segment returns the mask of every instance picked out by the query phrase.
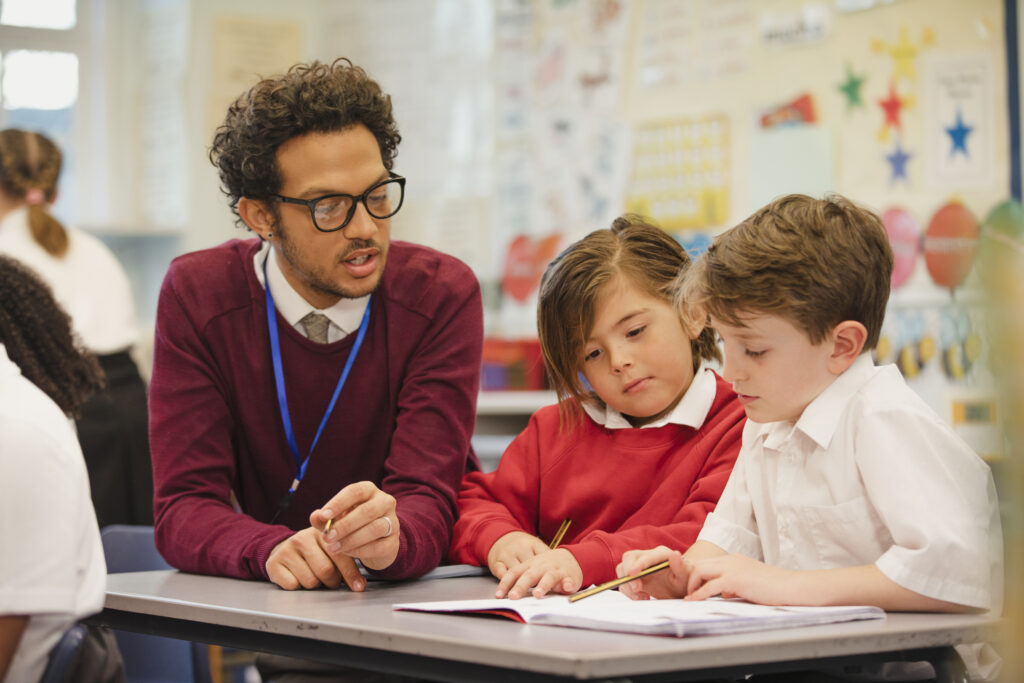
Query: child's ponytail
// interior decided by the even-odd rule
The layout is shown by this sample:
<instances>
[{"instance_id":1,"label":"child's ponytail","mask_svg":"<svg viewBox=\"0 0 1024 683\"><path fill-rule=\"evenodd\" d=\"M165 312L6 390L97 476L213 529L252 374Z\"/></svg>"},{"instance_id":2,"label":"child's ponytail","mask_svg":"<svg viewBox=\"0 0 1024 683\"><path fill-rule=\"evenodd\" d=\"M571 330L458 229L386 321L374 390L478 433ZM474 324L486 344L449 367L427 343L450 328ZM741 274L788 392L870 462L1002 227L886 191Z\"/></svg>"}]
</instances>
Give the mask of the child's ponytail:
<instances>
[{"instance_id":1,"label":"child's ponytail","mask_svg":"<svg viewBox=\"0 0 1024 683\"><path fill-rule=\"evenodd\" d=\"M56 187L62 164L61 153L55 144L43 135L15 129L0 130L0 189L13 198L22 199L27 206L29 227L34 240L48 253L56 258L62 258L67 251L69 241L66 229L50 212L49 207L56 197Z\"/></svg>"}]
</instances>

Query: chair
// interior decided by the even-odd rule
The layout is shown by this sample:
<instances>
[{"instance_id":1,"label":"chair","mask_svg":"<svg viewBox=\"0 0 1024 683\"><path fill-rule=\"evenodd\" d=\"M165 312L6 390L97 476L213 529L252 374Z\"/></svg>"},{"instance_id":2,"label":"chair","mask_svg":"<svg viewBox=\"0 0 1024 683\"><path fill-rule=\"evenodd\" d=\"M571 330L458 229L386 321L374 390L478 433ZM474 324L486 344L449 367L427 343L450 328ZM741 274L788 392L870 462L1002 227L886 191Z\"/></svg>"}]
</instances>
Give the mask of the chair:
<instances>
[{"instance_id":1,"label":"chair","mask_svg":"<svg viewBox=\"0 0 1024 683\"><path fill-rule=\"evenodd\" d=\"M65 631L60 639L50 652L47 665L38 683L63 683L67 670L79 648L86 634L86 627L79 623L75 623Z\"/></svg>"},{"instance_id":2,"label":"chair","mask_svg":"<svg viewBox=\"0 0 1024 683\"><path fill-rule=\"evenodd\" d=\"M115 635L124 661L127 683L210 683L211 677L208 650L205 644L116 630ZM153 526L109 525L100 530L108 573L172 569L156 549Z\"/></svg>"}]
</instances>

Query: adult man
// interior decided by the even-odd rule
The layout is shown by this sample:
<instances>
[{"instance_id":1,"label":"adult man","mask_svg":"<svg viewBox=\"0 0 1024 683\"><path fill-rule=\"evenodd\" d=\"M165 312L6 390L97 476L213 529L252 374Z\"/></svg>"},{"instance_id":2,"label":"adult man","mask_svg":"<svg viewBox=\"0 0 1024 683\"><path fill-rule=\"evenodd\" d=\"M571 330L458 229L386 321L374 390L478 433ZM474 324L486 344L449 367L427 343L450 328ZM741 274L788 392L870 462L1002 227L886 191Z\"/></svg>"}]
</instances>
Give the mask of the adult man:
<instances>
[{"instance_id":1,"label":"adult man","mask_svg":"<svg viewBox=\"0 0 1024 683\"><path fill-rule=\"evenodd\" d=\"M261 240L237 240L175 259L169 269L159 297L150 403L157 545L168 562L183 570L247 578L267 578L285 589L366 585L352 558L383 578L414 578L437 565L448 543L460 477L476 461L470 446L482 343L480 288L468 267L431 249L390 240L390 218L402 205L405 180L391 171L400 137L392 117L390 99L362 69L340 59L332 64L297 65L280 77L262 81L232 104L209 152L234 211ZM321 532L328 517L333 528Z\"/></svg>"}]
</instances>

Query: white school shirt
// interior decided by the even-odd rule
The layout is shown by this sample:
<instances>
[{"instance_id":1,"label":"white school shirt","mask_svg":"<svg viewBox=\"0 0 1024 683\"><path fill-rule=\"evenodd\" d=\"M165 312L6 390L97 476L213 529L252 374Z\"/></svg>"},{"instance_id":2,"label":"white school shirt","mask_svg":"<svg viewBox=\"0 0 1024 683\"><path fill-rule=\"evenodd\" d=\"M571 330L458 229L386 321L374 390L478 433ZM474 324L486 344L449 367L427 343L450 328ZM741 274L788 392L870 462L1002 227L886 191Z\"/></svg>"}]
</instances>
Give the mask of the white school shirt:
<instances>
[{"instance_id":1,"label":"white school shirt","mask_svg":"<svg viewBox=\"0 0 1024 683\"><path fill-rule=\"evenodd\" d=\"M48 253L32 237L28 222L28 209L20 206L8 213L0 222L0 254L15 258L35 271L52 290L55 298L71 319L73 329L89 351L102 355L128 350L138 341L138 332L131 286L123 268L109 248L96 237L82 230L67 225L68 248L63 257L57 258Z\"/></svg>"},{"instance_id":2,"label":"white school shirt","mask_svg":"<svg viewBox=\"0 0 1024 683\"><path fill-rule=\"evenodd\" d=\"M875 367L865 353L806 407L798 422L755 423L748 420L737 462L714 512L709 515L698 537L731 552L743 554L783 568L797 570L838 568L874 564L895 583L919 594L964 605L999 610L1001 600L1002 542L997 502L990 468L907 386L895 366Z\"/></svg>"},{"instance_id":3,"label":"white school shirt","mask_svg":"<svg viewBox=\"0 0 1024 683\"><path fill-rule=\"evenodd\" d=\"M710 367L703 365L695 374L688 389L673 410L659 420L644 425L640 428L657 428L670 424L677 424L699 429L703 424L715 399L717 388L716 377ZM608 429L634 428L620 412L602 403L586 401L582 404L587 415L596 423Z\"/></svg>"},{"instance_id":4,"label":"white school shirt","mask_svg":"<svg viewBox=\"0 0 1024 683\"><path fill-rule=\"evenodd\" d=\"M332 343L341 339L358 329L370 298L367 296L353 299L343 298L327 309L317 309L307 302L290 284L285 277L279 265L280 254L265 240L254 256L254 266L257 279L265 289L266 285L263 267L266 261L266 270L275 307L282 317L304 336L308 337L305 328L299 321L311 312L318 312L326 316L329 320L327 343Z\"/></svg>"},{"instance_id":5,"label":"white school shirt","mask_svg":"<svg viewBox=\"0 0 1024 683\"><path fill-rule=\"evenodd\" d=\"M0 345L0 528L0 615L26 615L30 617L4 681L10 683L39 680L51 649L72 622L100 611L104 603L106 567L91 496L86 466L71 422L50 398L21 374L19 368L8 358L4 346Z\"/></svg>"}]
</instances>

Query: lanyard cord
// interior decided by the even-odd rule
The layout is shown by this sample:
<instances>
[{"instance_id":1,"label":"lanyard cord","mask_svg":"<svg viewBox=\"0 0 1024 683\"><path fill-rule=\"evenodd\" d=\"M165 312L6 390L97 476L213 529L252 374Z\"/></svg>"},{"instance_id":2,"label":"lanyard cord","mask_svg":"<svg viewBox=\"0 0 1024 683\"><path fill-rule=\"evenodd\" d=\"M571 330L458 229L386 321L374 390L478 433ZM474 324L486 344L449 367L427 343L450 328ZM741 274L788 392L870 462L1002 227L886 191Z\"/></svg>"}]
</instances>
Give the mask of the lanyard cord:
<instances>
[{"instance_id":1,"label":"lanyard cord","mask_svg":"<svg viewBox=\"0 0 1024 683\"><path fill-rule=\"evenodd\" d=\"M372 294L368 297L366 307L354 343L332 396L323 416L309 451L304 460L300 456L291 421L287 401L275 306L270 290L265 259L263 264L267 318L276 390L280 412L289 448L297 465L297 473L270 522L272 525L281 513L287 509L305 474L310 458L332 412L363 342L369 323Z\"/></svg>"}]
</instances>

